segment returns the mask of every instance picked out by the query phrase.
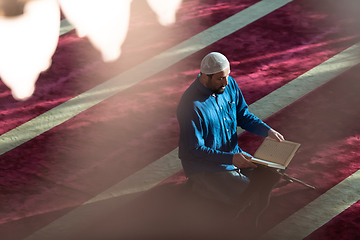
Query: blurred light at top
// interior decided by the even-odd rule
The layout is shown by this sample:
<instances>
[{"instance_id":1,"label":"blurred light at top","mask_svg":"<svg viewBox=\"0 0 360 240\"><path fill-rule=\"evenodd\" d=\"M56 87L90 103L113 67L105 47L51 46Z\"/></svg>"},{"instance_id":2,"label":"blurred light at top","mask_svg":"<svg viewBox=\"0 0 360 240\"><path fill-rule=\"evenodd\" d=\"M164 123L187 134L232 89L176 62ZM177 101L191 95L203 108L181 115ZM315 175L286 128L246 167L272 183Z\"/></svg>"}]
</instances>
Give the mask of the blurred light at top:
<instances>
[{"instance_id":1,"label":"blurred light at top","mask_svg":"<svg viewBox=\"0 0 360 240\"><path fill-rule=\"evenodd\" d=\"M55 51L58 42L60 25L60 8L64 14L67 20L74 26L79 37L87 37L94 47L99 50L105 62L114 61L120 57L121 47L126 37L129 27L131 0L0 0L0 30L1 34L0 43L0 76L2 80L11 90L13 97L18 100L25 100L32 96L35 87L35 83L41 72L46 70L51 64L51 58ZM157 15L158 20L161 25L168 26L176 21L176 13L181 4L182 0L147 0L150 7Z\"/></svg>"}]
</instances>

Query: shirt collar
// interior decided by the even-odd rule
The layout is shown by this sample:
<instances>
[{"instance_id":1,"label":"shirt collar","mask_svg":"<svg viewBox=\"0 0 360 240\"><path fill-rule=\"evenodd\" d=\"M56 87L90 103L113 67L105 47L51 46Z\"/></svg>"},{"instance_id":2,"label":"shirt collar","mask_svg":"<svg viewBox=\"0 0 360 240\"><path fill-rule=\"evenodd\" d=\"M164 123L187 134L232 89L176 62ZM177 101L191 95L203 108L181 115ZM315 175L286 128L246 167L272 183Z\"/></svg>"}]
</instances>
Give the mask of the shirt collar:
<instances>
[{"instance_id":1,"label":"shirt collar","mask_svg":"<svg viewBox=\"0 0 360 240\"><path fill-rule=\"evenodd\" d=\"M195 80L195 81L197 88L204 94L210 96L216 97L216 94L211 91L211 90L206 87L200 82L199 77Z\"/></svg>"}]
</instances>

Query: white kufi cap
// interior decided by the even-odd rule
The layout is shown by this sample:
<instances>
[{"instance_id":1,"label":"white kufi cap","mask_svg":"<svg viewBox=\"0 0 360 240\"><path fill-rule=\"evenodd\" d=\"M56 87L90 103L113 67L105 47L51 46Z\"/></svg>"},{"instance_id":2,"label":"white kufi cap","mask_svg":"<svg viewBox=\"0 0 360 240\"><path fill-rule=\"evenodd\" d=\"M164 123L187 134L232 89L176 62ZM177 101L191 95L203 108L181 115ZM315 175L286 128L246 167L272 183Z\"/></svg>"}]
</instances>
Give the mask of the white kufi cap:
<instances>
[{"instance_id":1,"label":"white kufi cap","mask_svg":"<svg viewBox=\"0 0 360 240\"><path fill-rule=\"evenodd\" d=\"M203 58L200 69L201 73L208 74L206 75L214 74L220 72L224 70L230 66L228 59L222 54L217 52L211 52Z\"/></svg>"}]
</instances>

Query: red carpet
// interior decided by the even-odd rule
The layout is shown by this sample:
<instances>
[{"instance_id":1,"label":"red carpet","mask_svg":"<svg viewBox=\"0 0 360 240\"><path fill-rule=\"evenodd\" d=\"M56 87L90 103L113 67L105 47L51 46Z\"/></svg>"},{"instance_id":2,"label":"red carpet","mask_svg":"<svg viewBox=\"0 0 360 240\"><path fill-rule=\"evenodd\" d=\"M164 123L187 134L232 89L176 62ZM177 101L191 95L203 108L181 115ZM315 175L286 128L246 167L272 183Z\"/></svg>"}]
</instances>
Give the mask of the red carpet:
<instances>
[{"instance_id":1,"label":"red carpet","mask_svg":"<svg viewBox=\"0 0 360 240\"><path fill-rule=\"evenodd\" d=\"M0 178L1 205L0 234L5 239L21 239L169 152L177 147L178 131L175 110L181 95L197 74L201 58L210 51L221 51L231 60L232 75L238 82L249 104L254 102L350 46L359 41L359 16L349 1L338 2L329 0L313 1L298 0L293 2L199 52L185 59L166 70L80 114L74 118L13 150L0 156L0 167L3 173ZM72 32L61 37L51 68L40 77L34 97L24 103L13 100L8 89L1 83L0 90L2 120L0 131L4 133L69 99L177 44L258 1L243 1L240 6L237 1L185 1L178 15L178 22L171 28L163 28L156 22L155 15L140 1L134 1L130 31L120 59L114 63L108 64L102 63L99 53L84 39L80 39ZM359 100L358 66L340 77L267 120L270 125L284 134L287 139L301 142L303 146L291 164L288 173L317 186L316 192L294 184L275 190L270 208L265 214L261 230L252 236L257 236L317 197L359 168L357 164L360 132L357 124ZM223 224L232 210L192 195L184 195L182 187L175 184L185 181L181 172L108 218L117 220L94 228L98 230L106 226L123 233L124 238L143 236L189 236L218 236L229 233L228 238L238 236L237 229L242 223ZM252 153L261 140L244 133L239 140L240 147ZM339 216L307 238L318 239L326 235L327 229L344 220ZM354 215L357 209L355 205L345 212L345 216ZM333 233L347 231L345 226ZM136 231L138 225L142 227L142 231Z\"/></svg>"},{"instance_id":2,"label":"red carpet","mask_svg":"<svg viewBox=\"0 0 360 240\"><path fill-rule=\"evenodd\" d=\"M246 225L246 214L239 221L230 221L232 208L213 201L206 200L200 196L185 191L183 185L184 177L182 171L169 179L159 186L144 194L134 201L102 219L96 221L92 227L78 235L75 239L142 239L255 239L298 210L359 169L360 147L360 128L357 122L360 117L360 110L355 108L360 105L360 83L357 78L360 72L360 64L349 71L317 90L266 120L269 124L280 131L290 140L301 142L302 146L289 167L287 173L317 187L316 191L295 183L279 187L274 190L270 206L264 214L261 220L261 225L256 232L248 232ZM356 239L360 237L360 232L354 231L360 227L358 219L358 204L356 204L305 239ZM239 136L239 144L246 150L253 152L261 142L261 138L246 133ZM341 224L348 220L344 218L349 216L349 225ZM336 223L341 223L339 229L334 227Z\"/></svg>"},{"instance_id":3,"label":"red carpet","mask_svg":"<svg viewBox=\"0 0 360 240\"><path fill-rule=\"evenodd\" d=\"M304 239L309 240L315 240L322 239L320 240L341 239L357 239L360 237L359 230L359 224L360 220L359 218L360 204L359 200L358 202L333 219L332 220L309 236Z\"/></svg>"}]
</instances>

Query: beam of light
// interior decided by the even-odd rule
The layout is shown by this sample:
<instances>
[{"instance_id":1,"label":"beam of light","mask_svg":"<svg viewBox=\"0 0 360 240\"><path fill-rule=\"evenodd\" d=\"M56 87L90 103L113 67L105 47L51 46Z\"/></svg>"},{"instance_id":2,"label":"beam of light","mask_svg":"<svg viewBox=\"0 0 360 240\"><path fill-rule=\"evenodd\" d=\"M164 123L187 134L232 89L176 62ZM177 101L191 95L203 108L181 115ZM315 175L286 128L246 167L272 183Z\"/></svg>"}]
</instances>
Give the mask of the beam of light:
<instances>
[{"instance_id":1,"label":"beam of light","mask_svg":"<svg viewBox=\"0 0 360 240\"><path fill-rule=\"evenodd\" d=\"M24 14L12 17L4 17L0 16L0 30L1 34L0 43L0 76L5 85L11 89L13 97L18 100L26 100L33 94L35 87L35 83L40 73L48 68L51 64L51 58L56 49L58 41L60 24L60 12L58 4L55 0L39 0L26 3L24 9Z\"/></svg>"},{"instance_id":2,"label":"beam of light","mask_svg":"<svg viewBox=\"0 0 360 240\"><path fill-rule=\"evenodd\" d=\"M93 1L85 0L58 0L66 18L75 27L79 37L88 37L93 46L101 52L103 60L106 62L115 60L121 55L121 47L126 37L128 31L130 15L130 5L133 0L91 0Z\"/></svg>"},{"instance_id":3,"label":"beam of light","mask_svg":"<svg viewBox=\"0 0 360 240\"><path fill-rule=\"evenodd\" d=\"M167 26L175 22L176 20L176 13L182 2L182 0L147 0L148 3L151 8L157 15L159 23L163 25L163 26Z\"/></svg>"}]
</instances>

